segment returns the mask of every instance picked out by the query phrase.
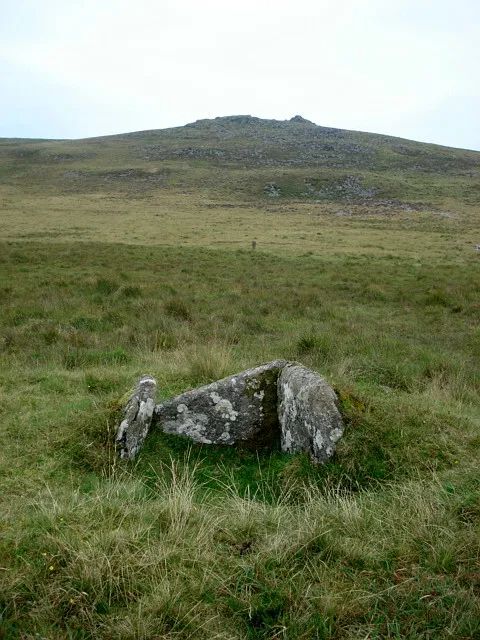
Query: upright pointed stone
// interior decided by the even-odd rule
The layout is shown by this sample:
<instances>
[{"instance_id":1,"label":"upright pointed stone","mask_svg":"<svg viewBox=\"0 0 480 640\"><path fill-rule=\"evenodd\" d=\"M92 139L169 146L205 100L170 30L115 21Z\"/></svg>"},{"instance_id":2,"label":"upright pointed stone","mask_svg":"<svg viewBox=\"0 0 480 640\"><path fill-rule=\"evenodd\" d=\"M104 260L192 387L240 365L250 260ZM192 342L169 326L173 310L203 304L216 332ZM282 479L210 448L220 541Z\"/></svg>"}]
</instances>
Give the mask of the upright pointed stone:
<instances>
[{"instance_id":1,"label":"upright pointed stone","mask_svg":"<svg viewBox=\"0 0 480 640\"><path fill-rule=\"evenodd\" d=\"M145 376L140 379L134 392L128 401L125 407L122 420L117 431L116 442L120 453L120 457L126 459L133 459L141 447L145 439L150 427L155 407L155 395L157 385L155 379L149 376Z\"/></svg>"}]
</instances>

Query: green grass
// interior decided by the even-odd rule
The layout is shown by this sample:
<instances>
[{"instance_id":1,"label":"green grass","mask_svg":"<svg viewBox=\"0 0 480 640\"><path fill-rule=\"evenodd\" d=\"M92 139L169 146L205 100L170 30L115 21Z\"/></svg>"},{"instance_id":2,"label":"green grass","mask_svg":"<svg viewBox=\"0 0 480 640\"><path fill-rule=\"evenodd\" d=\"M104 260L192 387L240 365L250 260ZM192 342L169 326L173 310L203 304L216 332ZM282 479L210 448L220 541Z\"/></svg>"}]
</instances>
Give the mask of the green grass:
<instances>
[{"instance_id":1,"label":"green grass","mask_svg":"<svg viewBox=\"0 0 480 640\"><path fill-rule=\"evenodd\" d=\"M183 129L80 142L0 142L0 197L5 215L0 244L0 476L0 638L25 640L202 639L249 640L480 639L480 492L479 327L480 261L472 246L478 242L477 154L364 134L327 132L317 142L333 148L309 147L300 126L288 133L271 123L264 126L268 163L250 152L258 146L259 128L251 124L225 141L218 122ZM333 460L317 468L305 456L201 446L153 431L135 463L119 462L113 447L114 432L125 395L142 373L156 376L161 399L277 357L298 360L322 373L337 391L347 427ZM305 176L317 186L346 175L360 175L364 185L383 185L394 204L302 197ZM223 148L227 157L203 150L197 158L178 157L178 149ZM284 185L278 201L262 195L268 181ZM66 188L65 171L85 171L74 185ZM162 185L140 171L161 168ZM167 159L144 160L145 145L155 145L150 151ZM316 149L336 157L312 160ZM402 203L423 202L422 206L402 209ZM124 167L139 169L124 176Z\"/></svg>"},{"instance_id":2,"label":"green grass","mask_svg":"<svg viewBox=\"0 0 480 640\"><path fill-rule=\"evenodd\" d=\"M281 256L260 252L91 244L43 244L3 243L0 264L3 301L0 333L3 484L2 614L6 637L87 638L241 638L478 637L478 521L479 380L477 363L480 347L477 323L480 264L473 260L418 264L408 258L369 256ZM183 440L154 433L134 466L117 462L111 444L121 397L143 371L157 376L162 398L274 357L296 358L324 373L339 392L348 428L333 461L317 469L303 457L194 446Z\"/></svg>"}]
</instances>

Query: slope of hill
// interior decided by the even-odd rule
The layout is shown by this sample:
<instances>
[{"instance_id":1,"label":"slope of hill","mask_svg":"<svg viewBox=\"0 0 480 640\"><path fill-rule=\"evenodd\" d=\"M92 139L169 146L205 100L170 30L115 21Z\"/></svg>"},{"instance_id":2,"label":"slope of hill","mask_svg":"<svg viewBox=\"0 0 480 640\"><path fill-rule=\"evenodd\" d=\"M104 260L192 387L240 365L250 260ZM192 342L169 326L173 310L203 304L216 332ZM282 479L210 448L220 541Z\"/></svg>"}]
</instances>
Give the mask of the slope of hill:
<instances>
[{"instance_id":1,"label":"slope of hill","mask_svg":"<svg viewBox=\"0 0 480 640\"><path fill-rule=\"evenodd\" d=\"M197 187L246 200L258 200L270 196L311 201L380 200L384 199L409 200L416 204L424 202L437 204L455 197L470 205L479 203L480 153L413 142L386 136L321 127L297 116L288 121L264 120L249 116L233 116L199 121L182 127L75 141L0 141L0 162L2 183L34 192L58 190L64 193L85 193L109 190L135 195L159 189L189 189ZM275 185L276 189L268 190L268 185Z\"/></svg>"},{"instance_id":2,"label":"slope of hill","mask_svg":"<svg viewBox=\"0 0 480 640\"><path fill-rule=\"evenodd\" d=\"M391 233L382 246L408 247L412 244L408 236L415 230L460 226L466 242L472 242L480 199L480 153L436 146L384 136L320 127L297 116L289 121L263 120L249 116L233 116L201 121L183 127L74 141L0 141L0 188L3 216L3 237L89 239L132 242L236 246L248 244L254 236L265 248L287 250L303 236L306 251L318 247L318 222L330 230L334 243L358 246L358 225L364 230L366 218L381 228L385 223ZM271 224L270 214L277 215L297 213L295 230L288 224L281 231Z\"/></svg>"}]
</instances>

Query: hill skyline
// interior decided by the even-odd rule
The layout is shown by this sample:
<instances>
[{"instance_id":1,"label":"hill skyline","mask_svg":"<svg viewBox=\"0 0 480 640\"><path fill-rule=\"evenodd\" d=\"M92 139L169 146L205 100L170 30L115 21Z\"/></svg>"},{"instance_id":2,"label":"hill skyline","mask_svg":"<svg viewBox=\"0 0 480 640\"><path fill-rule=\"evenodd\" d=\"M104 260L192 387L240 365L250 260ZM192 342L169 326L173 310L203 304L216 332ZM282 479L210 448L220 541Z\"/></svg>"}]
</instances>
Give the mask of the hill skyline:
<instances>
[{"instance_id":1,"label":"hill skyline","mask_svg":"<svg viewBox=\"0 0 480 640\"><path fill-rule=\"evenodd\" d=\"M354 128L349 128L319 124L297 113L289 118L268 118L247 114L230 114L205 118L201 118L181 124L162 127L135 129L128 131L77 137L58 137L4 136L0 136L0 142L76 142L106 138L111 138L181 129L185 127L196 127L218 122L251 124L255 123L262 124L275 124L280 125L290 123L299 123L326 130L339 131L377 136L439 147L480 153L480 150L473 147L467 147L442 144L433 140L420 140L416 138L375 131L370 131Z\"/></svg>"}]
</instances>

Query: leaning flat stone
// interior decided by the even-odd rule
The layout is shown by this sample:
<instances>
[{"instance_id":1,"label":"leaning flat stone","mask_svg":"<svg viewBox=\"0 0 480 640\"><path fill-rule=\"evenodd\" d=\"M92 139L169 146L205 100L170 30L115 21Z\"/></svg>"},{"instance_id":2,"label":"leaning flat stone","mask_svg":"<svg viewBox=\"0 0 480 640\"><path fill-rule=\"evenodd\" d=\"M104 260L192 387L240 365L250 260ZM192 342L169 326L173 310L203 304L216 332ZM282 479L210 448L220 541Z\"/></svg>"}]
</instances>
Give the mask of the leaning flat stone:
<instances>
[{"instance_id":1,"label":"leaning flat stone","mask_svg":"<svg viewBox=\"0 0 480 640\"><path fill-rule=\"evenodd\" d=\"M278 360L253 368L193 390L188 391L156 407L154 419L156 425L166 433L186 436L198 443L231 445L240 442L255 448L279 446L279 430L277 406L277 379L286 362Z\"/></svg>"},{"instance_id":2,"label":"leaning flat stone","mask_svg":"<svg viewBox=\"0 0 480 640\"><path fill-rule=\"evenodd\" d=\"M338 400L336 394L327 382L317 373L301 365L291 364L285 366L278 379L278 411L281 434L281 450L288 453L307 452L315 462L325 462L334 452L336 443L343 434L343 422L337 406Z\"/></svg>"},{"instance_id":3,"label":"leaning flat stone","mask_svg":"<svg viewBox=\"0 0 480 640\"><path fill-rule=\"evenodd\" d=\"M149 430L155 407L156 380L149 376L145 376L140 379L134 392L130 398L124 410L123 417L118 429L116 437L116 442L119 449L121 458L129 459L133 459L141 447Z\"/></svg>"}]
</instances>

